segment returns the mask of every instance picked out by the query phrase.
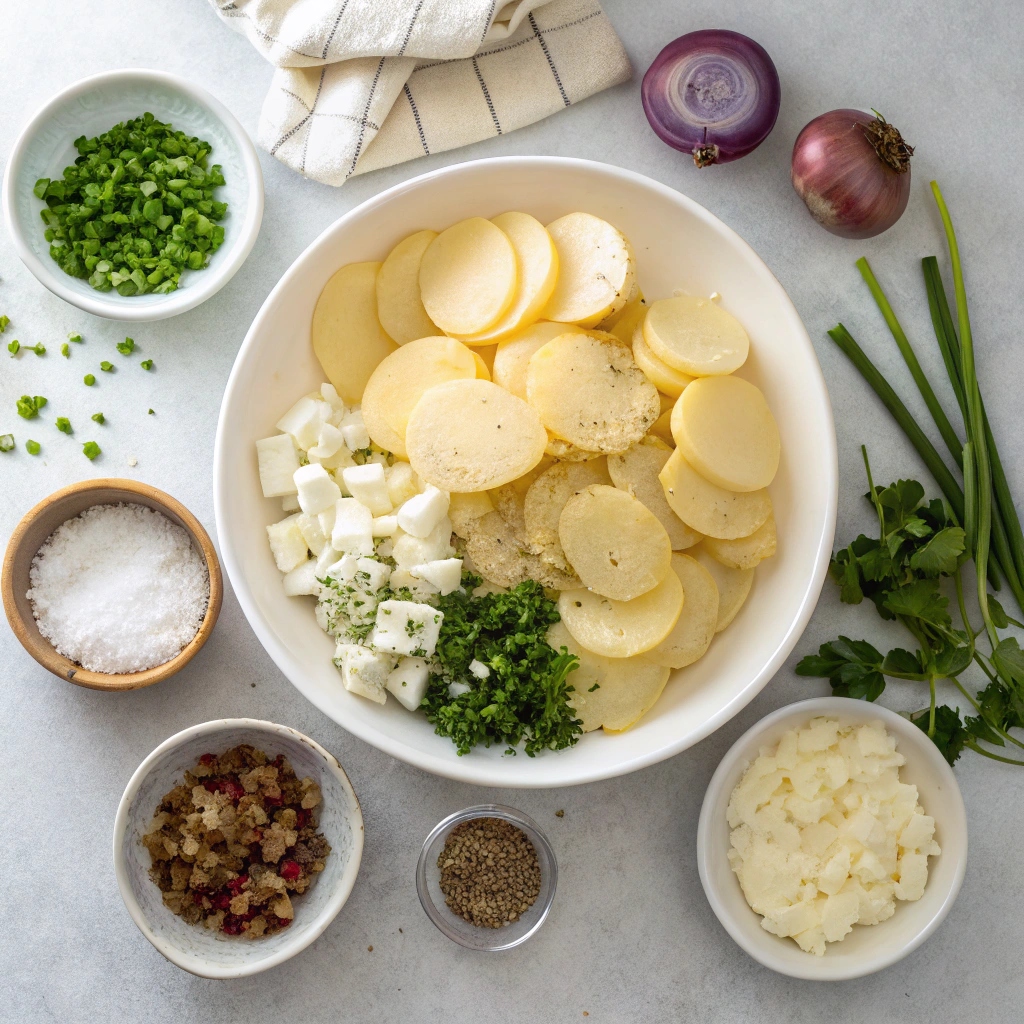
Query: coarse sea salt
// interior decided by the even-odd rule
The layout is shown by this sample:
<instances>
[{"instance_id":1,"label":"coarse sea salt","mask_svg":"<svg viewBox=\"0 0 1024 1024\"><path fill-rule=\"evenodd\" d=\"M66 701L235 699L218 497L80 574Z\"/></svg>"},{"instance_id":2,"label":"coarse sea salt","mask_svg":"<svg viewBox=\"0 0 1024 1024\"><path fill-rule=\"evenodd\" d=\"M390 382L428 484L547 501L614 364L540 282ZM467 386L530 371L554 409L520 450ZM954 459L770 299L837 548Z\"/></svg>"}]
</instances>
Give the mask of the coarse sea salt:
<instances>
[{"instance_id":1,"label":"coarse sea salt","mask_svg":"<svg viewBox=\"0 0 1024 1024\"><path fill-rule=\"evenodd\" d=\"M32 560L28 595L40 631L59 652L88 670L103 673L134 673L165 663L178 654L196 636L205 615L210 595L209 573L202 555L195 549L187 532L156 510L137 504L95 505L59 526L46 540Z\"/></svg>"}]
</instances>

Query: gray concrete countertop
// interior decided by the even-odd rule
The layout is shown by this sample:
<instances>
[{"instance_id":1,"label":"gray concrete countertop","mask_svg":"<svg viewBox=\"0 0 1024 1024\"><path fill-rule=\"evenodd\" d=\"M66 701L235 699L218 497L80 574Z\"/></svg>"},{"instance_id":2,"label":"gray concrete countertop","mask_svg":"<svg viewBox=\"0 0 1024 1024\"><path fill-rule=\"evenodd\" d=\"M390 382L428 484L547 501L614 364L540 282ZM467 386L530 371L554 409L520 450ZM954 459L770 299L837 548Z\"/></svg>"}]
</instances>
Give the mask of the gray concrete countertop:
<instances>
[{"instance_id":1,"label":"gray concrete countertop","mask_svg":"<svg viewBox=\"0 0 1024 1024\"><path fill-rule=\"evenodd\" d=\"M712 915L696 875L695 832L703 791L722 754L740 733L775 707L828 690L822 681L797 679L794 662L840 631L885 640L874 612L842 608L828 583L814 618L789 663L746 710L704 742L664 763L624 778L562 791L489 792L425 775L356 740L301 698L262 650L229 590L219 625L200 657L170 683L113 696L62 684L32 662L5 627L0 630L0 739L6 779L0 799L4 926L0 932L0 1020L14 1022L315 1022L481 1021L709 1022L1019 1021L1024 987L1018 959L1024 941L1021 771L968 753L957 767L970 821L970 858L960 898L938 933L922 948L881 975L836 985L795 982L760 967L736 947ZM890 419L824 333L840 319L847 324L925 421L922 405L853 263L867 254L937 384L945 378L933 343L918 260L943 248L927 181L939 177L955 218L965 258L981 380L1015 494L1024 498L1024 448L1017 420L1023 381L1020 244L1024 215L1020 194L1023 18L1015 0L868 0L852 5L806 0L767 4L759 0L607 0L606 7L636 66L634 81L512 135L352 180L340 191L303 180L263 153L267 199L262 231L248 262L224 290L197 310L129 330L157 372L122 371L86 394L79 381L125 335L124 327L83 314L45 291L19 262L6 231L0 234L0 308L23 343L46 342L48 355L0 359L0 429L44 441L42 456L0 455L0 538L39 499L68 482L98 475L133 476L174 493L214 532L210 463L221 394L238 347L261 302L292 261L333 220L377 191L436 166L483 156L538 153L581 156L627 166L689 194L745 236L787 288L815 342L834 403L840 451L840 541L870 526L858 445L868 443L878 479L926 474ZM191 723L240 714L286 723L312 735L342 759L362 800L368 830L361 874L347 907L315 945L276 970L234 983L199 980L166 963L134 927L120 899L111 866L110 837L116 804L135 766L163 739ZM160 68L190 78L222 99L253 136L272 69L201 0L174 3L8 3L0 17L0 162L26 119L56 91L85 75L123 66ZM526 947L499 956L474 955L453 945L431 926L415 899L412 870L422 837L442 816L495 796L526 811L545 827L561 863L560 890L548 924ZM743 161L701 172L658 141L643 119L638 96L642 71L669 39L699 27L731 27L759 39L776 61L784 87L781 116L769 140ZM811 117L838 106L875 107L894 120L916 148L911 206L895 230L862 244L839 240L815 226L789 184L789 153L797 132ZM45 394L78 422L100 407L110 419L95 465L49 425L29 426L14 415L14 400L25 391ZM883 701L899 710L921 705L920 693L892 688ZM87 340L66 363L57 350L72 328Z\"/></svg>"}]
</instances>

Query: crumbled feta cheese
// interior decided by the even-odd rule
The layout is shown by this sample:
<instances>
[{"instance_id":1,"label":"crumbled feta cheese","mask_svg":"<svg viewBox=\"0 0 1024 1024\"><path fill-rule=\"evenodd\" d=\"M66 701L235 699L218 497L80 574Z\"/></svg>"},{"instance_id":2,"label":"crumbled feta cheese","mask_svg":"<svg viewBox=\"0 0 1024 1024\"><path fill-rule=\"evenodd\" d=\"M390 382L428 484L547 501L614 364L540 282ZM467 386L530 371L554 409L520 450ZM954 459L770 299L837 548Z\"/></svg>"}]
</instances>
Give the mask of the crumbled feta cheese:
<instances>
[{"instance_id":1,"label":"crumbled feta cheese","mask_svg":"<svg viewBox=\"0 0 1024 1024\"><path fill-rule=\"evenodd\" d=\"M374 649L400 655L424 657L429 657L434 654L444 614L430 605L398 600L388 600L380 603L377 609L374 629L369 640Z\"/></svg>"},{"instance_id":2,"label":"crumbled feta cheese","mask_svg":"<svg viewBox=\"0 0 1024 1024\"><path fill-rule=\"evenodd\" d=\"M372 512L355 498L339 498L335 505L335 518L331 534L331 543L336 550L352 554L370 555L374 553L372 533Z\"/></svg>"},{"instance_id":3,"label":"crumbled feta cheese","mask_svg":"<svg viewBox=\"0 0 1024 1024\"><path fill-rule=\"evenodd\" d=\"M341 422L340 428L345 440L346 445L350 451L364 450L370 447L370 439L362 415L361 411L352 411Z\"/></svg>"},{"instance_id":4,"label":"crumbled feta cheese","mask_svg":"<svg viewBox=\"0 0 1024 1024\"><path fill-rule=\"evenodd\" d=\"M324 382L321 386L320 391L321 396L332 408L336 412L340 411L343 415L345 412L345 406L334 385L328 382Z\"/></svg>"},{"instance_id":5,"label":"crumbled feta cheese","mask_svg":"<svg viewBox=\"0 0 1024 1024\"><path fill-rule=\"evenodd\" d=\"M266 526L270 545L278 569L286 574L307 559L308 553L307 546L298 524L299 515L294 514L279 522Z\"/></svg>"},{"instance_id":6,"label":"crumbled feta cheese","mask_svg":"<svg viewBox=\"0 0 1024 1024\"><path fill-rule=\"evenodd\" d=\"M417 709L422 702L429 684L429 668L426 659L418 657L404 657L399 659L397 667L388 676L386 687L399 701L403 706L412 711Z\"/></svg>"},{"instance_id":7,"label":"crumbled feta cheese","mask_svg":"<svg viewBox=\"0 0 1024 1024\"><path fill-rule=\"evenodd\" d=\"M423 492L408 499L398 511L398 522L402 530L411 535L420 538L426 538L447 515L449 504L449 495L429 483Z\"/></svg>"},{"instance_id":8,"label":"crumbled feta cheese","mask_svg":"<svg viewBox=\"0 0 1024 1024\"><path fill-rule=\"evenodd\" d=\"M478 679L482 680L488 678L490 674L490 668L475 658L469 664L468 669L471 675Z\"/></svg>"},{"instance_id":9,"label":"crumbled feta cheese","mask_svg":"<svg viewBox=\"0 0 1024 1024\"><path fill-rule=\"evenodd\" d=\"M443 596L453 592L459 588L461 582L462 568L462 558L446 558L418 564L411 567L410 571L413 576L426 580L438 589L439 593Z\"/></svg>"},{"instance_id":10,"label":"crumbled feta cheese","mask_svg":"<svg viewBox=\"0 0 1024 1024\"><path fill-rule=\"evenodd\" d=\"M462 695L471 691L472 687L467 683L463 681L452 681L448 687L448 693L450 698L454 699Z\"/></svg>"},{"instance_id":11,"label":"crumbled feta cheese","mask_svg":"<svg viewBox=\"0 0 1024 1024\"><path fill-rule=\"evenodd\" d=\"M409 463L398 461L386 471L387 483L389 494L393 507L398 508L404 503L419 492L415 473Z\"/></svg>"},{"instance_id":12,"label":"crumbled feta cheese","mask_svg":"<svg viewBox=\"0 0 1024 1024\"><path fill-rule=\"evenodd\" d=\"M381 704L385 704L387 695L386 684L394 663L394 659L385 654L375 652L361 645L348 643L338 643L335 652L334 663L341 670L343 684L347 690Z\"/></svg>"},{"instance_id":13,"label":"crumbled feta cheese","mask_svg":"<svg viewBox=\"0 0 1024 1024\"><path fill-rule=\"evenodd\" d=\"M408 569L398 567L392 571L390 579L390 586L396 593L407 589L415 600L426 603L439 594L437 587L423 579L413 576Z\"/></svg>"},{"instance_id":14,"label":"crumbled feta cheese","mask_svg":"<svg viewBox=\"0 0 1024 1024\"><path fill-rule=\"evenodd\" d=\"M328 541L327 536L322 529L319 516L302 513L298 519L298 526L309 549L315 556L319 556Z\"/></svg>"},{"instance_id":15,"label":"crumbled feta cheese","mask_svg":"<svg viewBox=\"0 0 1024 1024\"><path fill-rule=\"evenodd\" d=\"M401 531L395 535L393 557L400 566L410 569L414 566L438 560L451 558L454 554L454 550L451 546L451 523L446 516L435 528L427 538L417 538Z\"/></svg>"},{"instance_id":16,"label":"crumbled feta cheese","mask_svg":"<svg viewBox=\"0 0 1024 1024\"><path fill-rule=\"evenodd\" d=\"M340 491L337 485L322 466L312 463L301 467L294 472L293 479L297 490L300 507L305 514L316 514L328 508L340 498Z\"/></svg>"},{"instance_id":17,"label":"crumbled feta cheese","mask_svg":"<svg viewBox=\"0 0 1024 1024\"><path fill-rule=\"evenodd\" d=\"M393 537L398 528L398 523L396 515L382 515L373 518L372 530L372 534L374 538Z\"/></svg>"},{"instance_id":18,"label":"crumbled feta cheese","mask_svg":"<svg viewBox=\"0 0 1024 1024\"><path fill-rule=\"evenodd\" d=\"M277 429L292 436L299 447L304 451L316 445L322 425L328 418L332 410L330 405L318 397L304 396L275 424Z\"/></svg>"},{"instance_id":19,"label":"crumbled feta cheese","mask_svg":"<svg viewBox=\"0 0 1024 1024\"><path fill-rule=\"evenodd\" d=\"M352 496L368 508L374 517L389 514L393 507L388 493L383 466L375 463L368 463L347 468L342 471L345 486Z\"/></svg>"},{"instance_id":20,"label":"crumbled feta cheese","mask_svg":"<svg viewBox=\"0 0 1024 1024\"><path fill-rule=\"evenodd\" d=\"M344 446L344 439L340 429L326 421L321 427L316 446L309 449L307 454L310 458L325 459L330 458Z\"/></svg>"},{"instance_id":21,"label":"crumbled feta cheese","mask_svg":"<svg viewBox=\"0 0 1024 1024\"><path fill-rule=\"evenodd\" d=\"M292 493L284 496L281 502L282 511L288 513L300 511L300 509L296 493Z\"/></svg>"},{"instance_id":22,"label":"crumbled feta cheese","mask_svg":"<svg viewBox=\"0 0 1024 1024\"><path fill-rule=\"evenodd\" d=\"M264 497L272 497L295 494L297 489L293 478L295 471L300 467L298 452L291 436L285 433L256 441L259 476Z\"/></svg>"},{"instance_id":23,"label":"crumbled feta cheese","mask_svg":"<svg viewBox=\"0 0 1024 1024\"><path fill-rule=\"evenodd\" d=\"M316 577L316 559L307 559L286 574L283 580L284 590L287 596L319 595L321 587Z\"/></svg>"}]
</instances>

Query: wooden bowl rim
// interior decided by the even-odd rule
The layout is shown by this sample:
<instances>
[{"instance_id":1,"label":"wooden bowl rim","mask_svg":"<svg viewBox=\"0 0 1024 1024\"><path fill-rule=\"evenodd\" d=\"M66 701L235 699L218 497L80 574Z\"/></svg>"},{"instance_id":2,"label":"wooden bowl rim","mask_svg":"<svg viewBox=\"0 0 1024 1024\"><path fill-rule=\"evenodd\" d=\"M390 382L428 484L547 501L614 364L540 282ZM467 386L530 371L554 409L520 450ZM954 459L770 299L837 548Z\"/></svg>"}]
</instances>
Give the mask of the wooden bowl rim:
<instances>
[{"instance_id":1,"label":"wooden bowl rim","mask_svg":"<svg viewBox=\"0 0 1024 1024\"><path fill-rule=\"evenodd\" d=\"M5 614L11 627L22 646L39 664L58 677L84 687L107 691L121 691L145 687L169 678L185 666L206 642L218 619L223 597L223 583L220 563L212 542L205 528L185 506L164 491L139 481L121 478L94 478L66 486L44 498L24 515L10 536L4 556L0 584ZM126 491L124 501L131 502L131 495L144 497L179 520L203 555L208 569L210 589L208 606L200 627L194 638L173 659L146 670L132 673L103 673L86 670L61 654L41 635L34 623L30 626L22 615L16 600L14 565L31 529L42 514L73 496L101 490ZM115 504L107 499L95 504Z\"/></svg>"}]
</instances>

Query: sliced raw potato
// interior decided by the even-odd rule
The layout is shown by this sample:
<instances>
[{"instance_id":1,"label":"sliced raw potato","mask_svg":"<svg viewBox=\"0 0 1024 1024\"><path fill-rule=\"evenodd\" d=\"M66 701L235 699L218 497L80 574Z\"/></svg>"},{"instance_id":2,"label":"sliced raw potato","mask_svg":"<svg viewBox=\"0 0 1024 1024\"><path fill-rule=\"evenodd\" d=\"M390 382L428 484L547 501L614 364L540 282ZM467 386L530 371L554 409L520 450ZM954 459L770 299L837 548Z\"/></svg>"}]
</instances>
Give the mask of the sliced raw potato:
<instances>
[{"instance_id":1,"label":"sliced raw potato","mask_svg":"<svg viewBox=\"0 0 1024 1024\"><path fill-rule=\"evenodd\" d=\"M696 661L706 653L716 632L719 610L719 593L714 577L696 560L688 555L675 553L672 557L672 570L681 582L685 597L683 608L672 630L660 644L646 653L646 657L655 663L674 669L681 669Z\"/></svg>"},{"instance_id":2,"label":"sliced raw potato","mask_svg":"<svg viewBox=\"0 0 1024 1024\"><path fill-rule=\"evenodd\" d=\"M559 261L558 281L542 315L545 319L593 326L615 313L625 305L635 282L634 261L627 241L621 233L606 221L587 213L569 213L546 226L557 250Z\"/></svg>"},{"instance_id":3,"label":"sliced raw potato","mask_svg":"<svg viewBox=\"0 0 1024 1024\"><path fill-rule=\"evenodd\" d=\"M629 494L612 486L594 483L569 498L560 514L558 534L566 559L586 586L596 593L620 602L627 602L655 588L670 572L671 546L667 532L651 511Z\"/></svg>"},{"instance_id":4,"label":"sliced raw potato","mask_svg":"<svg viewBox=\"0 0 1024 1024\"><path fill-rule=\"evenodd\" d=\"M422 338L437 335L441 332L427 314L420 296L419 277L420 263L425 250L437 236L437 231L423 230L409 236L397 244L380 267L376 280L376 293L379 319L386 332L400 345Z\"/></svg>"},{"instance_id":5,"label":"sliced raw potato","mask_svg":"<svg viewBox=\"0 0 1024 1024\"><path fill-rule=\"evenodd\" d=\"M630 658L609 658L598 655L580 646L562 623L556 623L549 630L547 638L549 644L558 651L564 648L579 659L579 664L569 675L568 682L573 688L569 700L586 733L602 727L607 731L621 732L633 725L653 706L663 691L670 673L668 669L653 664L641 656Z\"/></svg>"},{"instance_id":6,"label":"sliced raw potato","mask_svg":"<svg viewBox=\"0 0 1024 1024\"><path fill-rule=\"evenodd\" d=\"M624 453L608 456L607 465L611 479L616 487L634 496L656 516L667 532L672 549L676 551L688 549L699 542L702 535L684 523L673 511L666 499L664 490L658 475L671 456L672 448L654 438L647 437Z\"/></svg>"},{"instance_id":7,"label":"sliced raw potato","mask_svg":"<svg viewBox=\"0 0 1024 1024\"><path fill-rule=\"evenodd\" d=\"M654 436L663 441L673 449L675 446L675 441L671 431L671 422L672 410L670 409L661 414L651 427L649 434Z\"/></svg>"},{"instance_id":8,"label":"sliced raw potato","mask_svg":"<svg viewBox=\"0 0 1024 1024\"><path fill-rule=\"evenodd\" d=\"M766 521L755 531L747 537L726 540L710 538L706 538L705 545L708 554L729 568L738 569L752 569L763 560L775 555L777 548L777 533L774 515L770 513Z\"/></svg>"},{"instance_id":9,"label":"sliced raw potato","mask_svg":"<svg viewBox=\"0 0 1024 1024\"><path fill-rule=\"evenodd\" d=\"M653 354L668 365L692 376L721 375L732 373L745 363L749 349L749 339L740 322L711 299L689 296L679 296L652 303L643 323L644 337Z\"/></svg>"},{"instance_id":10,"label":"sliced raw potato","mask_svg":"<svg viewBox=\"0 0 1024 1024\"><path fill-rule=\"evenodd\" d=\"M518 275L515 297L507 310L493 326L479 333L460 337L467 345L484 344L503 338L535 321L552 294L558 277L558 254L550 235L542 224L530 215L519 212L508 212L491 219L492 223L504 232L511 244L516 256Z\"/></svg>"},{"instance_id":11,"label":"sliced raw potato","mask_svg":"<svg viewBox=\"0 0 1024 1024\"><path fill-rule=\"evenodd\" d=\"M517 541L524 549L534 554L538 553L529 542L525 528L524 505L524 494L517 490L514 483L509 483L489 493L496 511L500 514L512 531Z\"/></svg>"},{"instance_id":12,"label":"sliced raw potato","mask_svg":"<svg viewBox=\"0 0 1024 1024\"><path fill-rule=\"evenodd\" d=\"M728 490L747 492L760 490L770 484L776 473L780 457L780 439L777 425L763 394L756 386L738 376L702 378L693 382L679 397L673 431L677 446L691 465L708 480Z\"/></svg>"},{"instance_id":13,"label":"sliced raw potato","mask_svg":"<svg viewBox=\"0 0 1024 1024\"><path fill-rule=\"evenodd\" d=\"M610 480L604 456L590 461L556 463L539 475L526 492L523 507L525 538L531 550L539 554L543 560L563 570L571 571L558 537L559 517L570 497L592 484L609 484Z\"/></svg>"},{"instance_id":14,"label":"sliced raw potato","mask_svg":"<svg viewBox=\"0 0 1024 1024\"><path fill-rule=\"evenodd\" d=\"M587 451L614 452L623 451L641 439L658 417L660 408L657 390L635 363L630 349L611 335L593 331L585 334L566 334L549 341L531 357L527 373L527 398L551 433Z\"/></svg>"},{"instance_id":15,"label":"sliced raw potato","mask_svg":"<svg viewBox=\"0 0 1024 1024\"><path fill-rule=\"evenodd\" d=\"M635 280L625 305L619 310L606 318L597 325L599 329L615 334L622 341L627 344L631 344L633 331L646 312L647 305L637 282Z\"/></svg>"},{"instance_id":16,"label":"sliced raw potato","mask_svg":"<svg viewBox=\"0 0 1024 1024\"><path fill-rule=\"evenodd\" d=\"M771 500L767 490L740 493L724 489L705 479L687 461L677 448L667 461L659 474L669 506L683 522L705 536L726 540L749 536L767 520L772 510Z\"/></svg>"},{"instance_id":17,"label":"sliced raw potato","mask_svg":"<svg viewBox=\"0 0 1024 1024\"><path fill-rule=\"evenodd\" d=\"M350 403L358 402L371 375L379 363L398 347L381 326L377 311L376 280L381 264L374 262L347 264L332 276L321 293L314 311L311 330L313 348L326 376L341 398Z\"/></svg>"},{"instance_id":18,"label":"sliced raw potato","mask_svg":"<svg viewBox=\"0 0 1024 1024\"><path fill-rule=\"evenodd\" d=\"M440 233L428 246L422 256L419 275L421 298L427 314L443 331L456 335L472 335L486 330L496 323L509 307L515 295L517 280L516 256L508 237L494 224L482 217L473 217L458 223Z\"/></svg>"},{"instance_id":19,"label":"sliced raw potato","mask_svg":"<svg viewBox=\"0 0 1024 1024\"><path fill-rule=\"evenodd\" d=\"M498 344L493 363L493 381L526 401L526 376L530 359L539 348L560 335L570 333L583 333L583 329L576 325L542 321L533 324L506 337Z\"/></svg>"},{"instance_id":20,"label":"sliced raw potato","mask_svg":"<svg viewBox=\"0 0 1024 1024\"><path fill-rule=\"evenodd\" d=\"M489 381L492 379L490 369L485 361L478 351L474 350L472 352L476 368L476 378Z\"/></svg>"},{"instance_id":21,"label":"sliced raw potato","mask_svg":"<svg viewBox=\"0 0 1024 1024\"><path fill-rule=\"evenodd\" d=\"M550 435L546 448L546 454L559 461L576 462L585 462L603 457L603 453L598 451L590 451L579 447L561 438Z\"/></svg>"},{"instance_id":22,"label":"sliced raw potato","mask_svg":"<svg viewBox=\"0 0 1024 1024\"><path fill-rule=\"evenodd\" d=\"M668 365L654 355L644 338L642 323L637 323L632 336L632 349L635 362L661 393L677 399L684 389L694 378Z\"/></svg>"},{"instance_id":23,"label":"sliced raw potato","mask_svg":"<svg viewBox=\"0 0 1024 1024\"><path fill-rule=\"evenodd\" d=\"M523 475L539 463L545 452L547 434L536 412L528 404L492 382L473 379L448 381L428 389L412 411L406 433L406 447L410 464L423 480L449 492L472 492L492 489Z\"/></svg>"},{"instance_id":24,"label":"sliced raw potato","mask_svg":"<svg viewBox=\"0 0 1024 1024\"><path fill-rule=\"evenodd\" d=\"M448 513L454 532L461 538L467 537L474 521L495 510L490 495L486 492L476 492L472 493L451 493Z\"/></svg>"},{"instance_id":25,"label":"sliced raw potato","mask_svg":"<svg viewBox=\"0 0 1024 1024\"><path fill-rule=\"evenodd\" d=\"M504 587L514 587L528 579L532 579L547 587L560 590L577 588L581 585L577 577L543 561L537 556L524 549L513 530L496 510L469 523L466 540L466 551L476 570L487 580Z\"/></svg>"},{"instance_id":26,"label":"sliced raw potato","mask_svg":"<svg viewBox=\"0 0 1024 1024\"><path fill-rule=\"evenodd\" d=\"M361 410L370 438L381 447L400 455L405 455L404 438L410 414L427 389L447 381L476 378L478 369L472 351L454 339L441 336L416 339L397 349L381 362L370 377L363 394ZM399 447L393 447L397 437Z\"/></svg>"},{"instance_id":27,"label":"sliced raw potato","mask_svg":"<svg viewBox=\"0 0 1024 1024\"><path fill-rule=\"evenodd\" d=\"M630 601L616 601L586 589L568 590L560 594L558 604L559 613L566 627L579 644L588 650L612 658L628 658L656 647L672 630L684 606L684 591L678 576L669 570L664 580L652 590Z\"/></svg>"},{"instance_id":28,"label":"sliced raw potato","mask_svg":"<svg viewBox=\"0 0 1024 1024\"><path fill-rule=\"evenodd\" d=\"M715 581L719 593L718 616L715 632L721 632L731 623L747 599L752 586L754 575L754 569L738 569L727 567L709 554L702 543L687 552L706 569Z\"/></svg>"}]
</instances>

